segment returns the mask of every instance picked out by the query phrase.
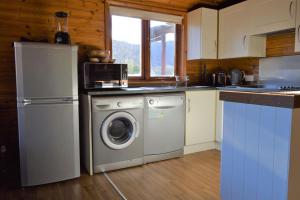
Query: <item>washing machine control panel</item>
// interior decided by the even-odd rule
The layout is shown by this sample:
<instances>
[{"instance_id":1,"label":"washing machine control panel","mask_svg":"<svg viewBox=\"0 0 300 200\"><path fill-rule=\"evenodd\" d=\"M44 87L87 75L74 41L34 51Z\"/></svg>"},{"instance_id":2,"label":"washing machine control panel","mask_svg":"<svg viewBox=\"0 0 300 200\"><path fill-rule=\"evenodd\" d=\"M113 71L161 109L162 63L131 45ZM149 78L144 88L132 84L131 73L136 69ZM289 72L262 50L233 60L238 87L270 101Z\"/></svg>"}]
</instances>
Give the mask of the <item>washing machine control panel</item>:
<instances>
[{"instance_id":1,"label":"washing machine control panel","mask_svg":"<svg viewBox=\"0 0 300 200\"><path fill-rule=\"evenodd\" d=\"M113 110L128 109L143 108L144 106L144 99L140 97L131 97L117 98L113 98L109 97L109 98L102 97L99 98L93 98L92 101L93 110Z\"/></svg>"}]
</instances>

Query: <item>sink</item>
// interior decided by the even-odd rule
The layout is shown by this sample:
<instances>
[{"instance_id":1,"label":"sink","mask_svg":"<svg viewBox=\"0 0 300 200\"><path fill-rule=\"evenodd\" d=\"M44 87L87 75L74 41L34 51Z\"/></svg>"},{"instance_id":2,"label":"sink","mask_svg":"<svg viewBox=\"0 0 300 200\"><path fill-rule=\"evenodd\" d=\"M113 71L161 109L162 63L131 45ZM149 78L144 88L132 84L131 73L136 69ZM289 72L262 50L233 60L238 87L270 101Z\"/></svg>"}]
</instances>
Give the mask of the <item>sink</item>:
<instances>
[{"instance_id":1,"label":"sink","mask_svg":"<svg viewBox=\"0 0 300 200\"><path fill-rule=\"evenodd\" d=\"M210 88L210 86L187 86L187 88Z\"/></svg>"},{"instance_id":2,"label":"sink","mask_svg":"<svg viewBox=\"0 0 300 200\"><path fill-rule=\"evenodd\" d=\"M139 87L127 88L123 88L123 90L130 91L148 91L163 90L170 90L178 88L175 86L154 86L152 87Z\"/></svg>"},{"instance_id":3,"label":"sink","mask_svg":"<svg viewBox=\"0 0 300 200\"><path fill-rule=\"evenodd\" d=\"M168 90L183 89L187 89L191 88L191 89L195 88L193 89L200 88L208 88L211 86L201 86L198 85L194 86L186 86L188 87L182 86L150 86L142 87L122 88L123 90L130 91L147 91L164 90Z\"/></svg>"},{"instance_id":4,"label":"sink","mask_svg":"<svg viewBox=\"0 0 300 200\"><path fill-rule=\"evenodd\" d=\"M142 90L167 90L176 89L176 87L174 86L156 86L154 87L141 87Z\"/></svg>"},{"instance_id":5,"label":"sink","mask_svg":"<svg viewBox=\"0 0 300 200\"><path fill-rule=\"evenodd\" d=\"M123 90L130 91L140 91L144 90L144 89L137 87L133 88L122 88Z\"/></svg>"}]
</instances>

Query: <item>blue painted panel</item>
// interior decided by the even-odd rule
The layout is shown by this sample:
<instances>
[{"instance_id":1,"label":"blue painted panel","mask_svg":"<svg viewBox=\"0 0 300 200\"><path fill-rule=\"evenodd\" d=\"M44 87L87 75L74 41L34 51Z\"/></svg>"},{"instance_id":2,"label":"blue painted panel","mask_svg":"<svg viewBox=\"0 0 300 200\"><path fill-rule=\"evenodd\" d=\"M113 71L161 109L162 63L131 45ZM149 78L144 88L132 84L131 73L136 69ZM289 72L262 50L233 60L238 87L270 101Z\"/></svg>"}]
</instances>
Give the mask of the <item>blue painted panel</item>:
<instances>
[{"instance_id":1,"label":"blue painted panel","mask_svg":"<svg viewBox=\"0 0 300 200\"><path fill-rule=\"evenodd\" d=\"M292 111L291 109L254 105L224 102L224 122L221 164L221 195L223 200L287 200L290 145L291 133Z\"/></svg>"},{"instance_id":2,"label":"blue painted panel","mask_svg":"<svg viewBox=\"0 0 300 200\"><path fill-rule=\"evenodd\" d=\"M261 106L261 120L259 140L259 155L258 160L259 164L258 175L258 187L257 200L272 200L273 186L273 168L274 146L274 139L276 112L275 108L266 106Z\"/></svg>"},{"instance_id":3,"label":"blue painted panel","mask_svg":"<svg viewBox=\"0 0 300 200\"><path fill-rule=\"evenodd\" d=\"M235 114L234 129L234 137L232 143L232 149L233 163L232 172L233 170L232 177L232 199L243 199L244 187L244 179L245 175L244 170L245 152L245 148L246 116L246 104L236 104L237 113Z\"/></svg>"},{"instance_id":4,"label":"blue painted panel","mask_svg":"<svg viewBox=\"0 0 300 200\"><path fill-rule=\"evenodd\" d=\"M233 132L234 123L237 112L236 108L237 108L235 103L228 102L224 102L224 109L223 136L222 146L221 157L221 196L223 200L231 200L232 198L232 175L233 159L232 154L233 150L233 146L232 142L234 141L234 130Z\"/></svg>"},{"instance_id":5,"label":"blue painted panel","mask_svg":"<svg viewBox=\"0 0 300 200\"><path fill-rule=\"evenodd\" d=\"M274 134L274 154L273 185L273 196L272 200L286 200L288 192L288 183L290 151L291 126L292 118L292 110L284 108L277 108L276 111L276 120L275 122L276 126Z\"/></svg>"},{"instance_id":6,"label":"blue painted panel","mask_svg":"<svg viewBox=\"0 0 300 200\"><path fill-rule=\"evenodd\" d=\"M256 200L257 198L257 190L258 168L258 153L259 141L260 111L260 107L256 105L247 105L246 110L246 129L245 156L245 179L244 196L240 199L247 200Z\"/></svg>"}]
</instances>

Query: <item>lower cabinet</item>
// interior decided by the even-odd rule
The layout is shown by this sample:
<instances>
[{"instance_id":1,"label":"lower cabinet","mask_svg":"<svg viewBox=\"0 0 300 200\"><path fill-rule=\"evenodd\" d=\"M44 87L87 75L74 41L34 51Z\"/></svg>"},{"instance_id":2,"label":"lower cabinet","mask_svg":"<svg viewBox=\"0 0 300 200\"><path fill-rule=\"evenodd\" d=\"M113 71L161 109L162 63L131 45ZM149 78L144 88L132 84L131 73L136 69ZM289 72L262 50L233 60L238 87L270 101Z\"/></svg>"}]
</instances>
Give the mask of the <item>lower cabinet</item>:
<instances>
[{"instance_id":1,"label":"lower cabinet","mask_svg":"<svg viewBox=\"0 0 300 200\"><path fill-rule=\"evenodd\" d=\"M299 195L300 175L299 171L300 165L299 159L300 145L300 134L299 136L300 127L299 123L300 117L300 109L294 109L239 103L224 101L224 135L222 143L221 166L221 200L299 200Z\"/></svg>"},{"instance_id":2,"label":"lower cabinet","mask_svg":"<svg viewBox=\"0 0 300 200\"><path fill-rule=\"evenodd\" d=\"M186 126L185 145L193 145L207 143L212 142L210 143L215 143L216 117L216 100L217 90L200 90L196 91L186 91ZM206 146L206 150L210 148L209 146Z\"/></svg>"}]
</instances>

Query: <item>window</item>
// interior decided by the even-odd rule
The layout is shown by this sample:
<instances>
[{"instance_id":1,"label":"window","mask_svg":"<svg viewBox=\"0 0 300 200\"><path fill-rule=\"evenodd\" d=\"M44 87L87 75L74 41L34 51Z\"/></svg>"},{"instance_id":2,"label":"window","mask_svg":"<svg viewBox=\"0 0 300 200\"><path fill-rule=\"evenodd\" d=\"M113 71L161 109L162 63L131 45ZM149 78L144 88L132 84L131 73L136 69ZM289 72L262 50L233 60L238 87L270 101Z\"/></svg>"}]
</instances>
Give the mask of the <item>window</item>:
<instances>
[{"instance_id":1,"label":"window","mask_svg":"<svg viewBox=\"0 0 300 200\"><path fill-rule=\"evenodd\" d=\"M111 16L110 20L111 26L111 37L112 55L116 62L128 64L128 74L130 79L146 80L167 79L174 79L174 75L180 75L179 64L181 61L181 56L175 54L180 54L181 50L181 27L179 24L181 23L182 17L164 14L160 14L143 11L117 7L110 7Z\"/></svg>"},{"instance_id":2,"label":"window","mask_svg":"<svg viewBox=\"0 0 300 200\"><path fill-rule=\"evenodd\" d=\"M141 62L142 53L141 55L142 50L141 46L142 38L141 40L142 34L141 35L142 25L142 20L140 19L127 17L117 16L112 15L112 54L113 58L115 58L117 63L126 63L128 66L128 76L136 76L138 77L142 75L142 60Z\"/></svg>"},{"instance_id":3,"label":"window","mask_svg":"<svg viewBox=\"0 0 300 200\"><path fill-rule=\"evenodd\" d=\"M150 50L150 77L173 77L175 74L175 24L163 22L155 21L150 21L150 43L151 41Z\"/></svg>"}]
</instances>

